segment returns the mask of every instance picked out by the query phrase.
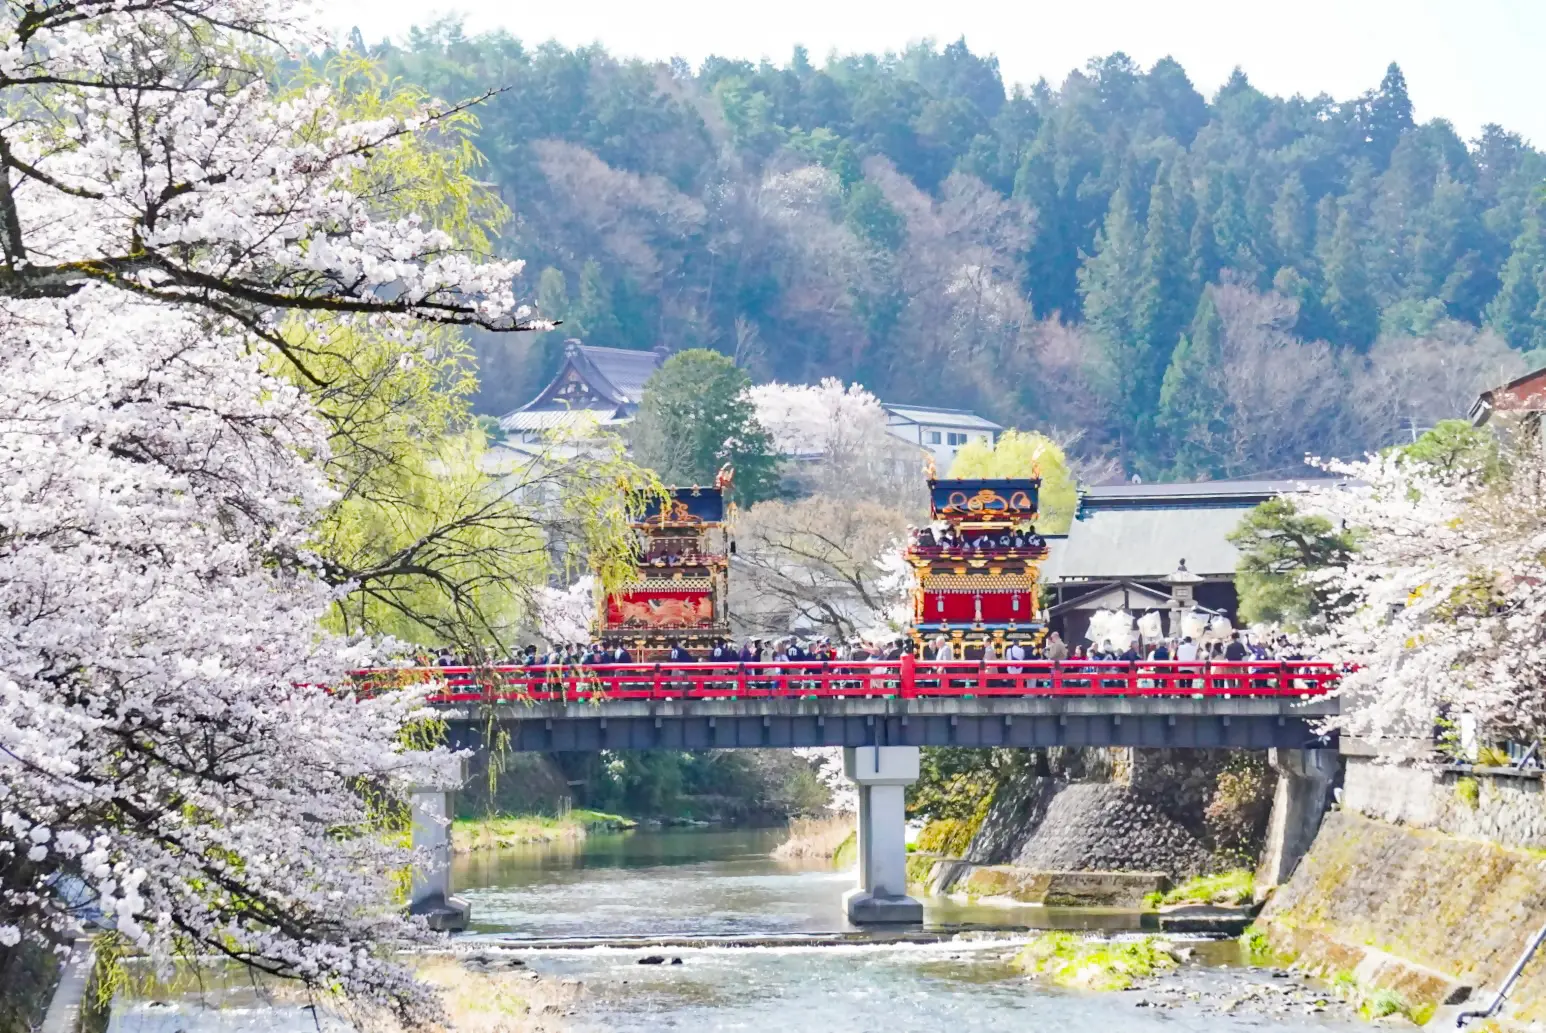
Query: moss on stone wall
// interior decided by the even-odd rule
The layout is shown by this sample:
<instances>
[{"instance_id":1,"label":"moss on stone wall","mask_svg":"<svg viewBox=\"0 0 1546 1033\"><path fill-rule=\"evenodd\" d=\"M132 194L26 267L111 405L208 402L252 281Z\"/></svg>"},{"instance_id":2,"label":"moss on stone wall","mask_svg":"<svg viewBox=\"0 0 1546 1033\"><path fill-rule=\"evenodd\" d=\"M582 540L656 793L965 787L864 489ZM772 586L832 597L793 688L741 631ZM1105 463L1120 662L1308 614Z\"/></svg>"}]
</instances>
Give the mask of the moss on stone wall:
<instances>
[{"instance_id":1,"label":"moss on stone wall","mask_svg":"<svg viewBox=\"0 0 1546 1033\"><path fill-rule=\"evenodd\" d=\"M1535 854L1431 831L1401 827L1341 811L1328 815L1313 846L1286 885L1278 888L1255 925L1274 953L1293 957L1300 966L1328 978L1345 971L1366 991L1393 990L1415 1014L1443 1003L1464 986L1477 991L1498 985L1546 914L1546 868ZM1540 955L1526 968L1514 993L1514 1017L1523 1022L1546 1017L1546 955Z\"/></svg>"}]
</instances>

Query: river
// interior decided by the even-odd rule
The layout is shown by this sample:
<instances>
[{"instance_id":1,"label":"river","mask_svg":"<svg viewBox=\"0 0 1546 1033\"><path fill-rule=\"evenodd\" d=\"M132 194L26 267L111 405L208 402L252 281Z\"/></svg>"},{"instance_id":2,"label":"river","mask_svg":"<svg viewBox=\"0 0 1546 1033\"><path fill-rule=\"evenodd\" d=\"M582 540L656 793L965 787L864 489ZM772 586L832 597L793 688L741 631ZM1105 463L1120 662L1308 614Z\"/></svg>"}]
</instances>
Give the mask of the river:
<instances>
[{"instance_id":1,"label":"river","mask_svg":"<svg viewBox=\"0 0 1546 1033\"><path fill-rule=\"evenodd\" d=\"M1235 944L1197 944L1199 961L1148 989L1101 995L1058 990L1021 977L1007 963L1028 928L1136 929L1136 914L925 901L925 929L938 932L938 943L869 943L845 922L839 898L854 880L851 873L789 867L769 856L783 835L775 830L640 830L567 844L479 853L455 859L454 885L473 904L474 926L460 938L464 946L517 950L530 970L558 980L580 980L585 990L570 1014L544 1021L543 1028L571 1033L628 1033L669 1030L685 1033L1018 1033L1035 1028L1070 1033L1235 1033L1265 1029L1294 1033L1367 1028L1308 1012L1315 992L1283 993L1289 982L1266 971L1237 967ZM281 1008L264 1018L239 991L223 1017L190 1001L124 1002L115 1010L111 1033L299 1033L317 1028L311 1015ZM756 940L760 945L681 945L684 940L717 937ZM632 937L667 941L671 946L600 945L588 942ZM857 934L858 941L817 946L804 941L834 933ZM665 963L640 965L650 955Z\"/></svg>"},{"instance_id":2,"label":"river","mask_svg":"<svg viewBox=\"0 0 1546 1033\"><path fill-rule=\"evenodd\" d=\"M800 945L808 934L852 931L842 912L840 895L853 884L853 873L791 867L769 856L783 836L779 830L662 830L593 837L583 843L458 857L454 883L474 908L473 938L511 947L533 939L743 937L789 941L784 945L641 948L594 947L525 951L528 966L539 972L583 981L587 994L566 1027L579 1033L650 1031L769 1033L938 1033L955 1030L989 1033L1046 1029L1068 1033L1161 1030L1171 1033L1225 1033L1266 1028L1295 1031L1361 1028L1275 1008L1267 1015L1223 1015L1206 1005L1274 990L1272 973L1227 966L1238 953L1233 943L1198 947L1214 964L1192 967L1166 980L1166 994L1132 992L1096 995L1050 989L1019 976L1006 964L1021 936L983 931L1008 927L1131 930L1139 925L1136 914L1027 906L1007 908L925 900L925 929L964 934L932 944ZM640 958L652 955L683 961L680 965L641 966Z\"/></svg>"}]
</instances>

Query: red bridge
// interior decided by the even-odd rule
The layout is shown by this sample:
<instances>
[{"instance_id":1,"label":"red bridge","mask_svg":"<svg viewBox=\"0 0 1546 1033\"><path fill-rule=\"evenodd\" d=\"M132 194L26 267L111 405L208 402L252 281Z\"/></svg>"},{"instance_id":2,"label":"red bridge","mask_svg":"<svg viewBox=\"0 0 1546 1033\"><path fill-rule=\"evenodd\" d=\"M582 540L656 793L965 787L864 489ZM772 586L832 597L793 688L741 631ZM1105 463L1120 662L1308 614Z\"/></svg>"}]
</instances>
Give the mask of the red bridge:
<instances>
[{"instance_id":1,"label":"red bridge","mask_svg":"<svg viewBox=\"0 0 1546 1033\"><path fill-rule=\"evenodd\" d=\"M429 698L442 711L458 745L476 747L492 725L508 733L512 749L540 751L618 749L897 745L1013 746L1146 746L1260 748L1324 745L1318 726L1337 711L1337 700L1327 696L1339 680L1333 664L1300 661L1182 662L912 661L779 662L755 664L630 664L556 668L508 666L373 669L354 673L354 684L363 691L435 680L445 686Z\"/></svg>"},{"instance_id":2,"label":"red bridge","mask_svg":"<svg viewBox=\"0 0 1546 1033\"><path fill-rule=\"evenodd\" d=\"M433 703L524 702L600 702L606 700L771 699L870 698L1109 696L1154 697L1288 697L1302 699L1327 694L1340 677L1332 663L1295 661L1193 662L1113 661L914 661L909 658L899 661L860 661L658 664L611 664L561 667L523 666L398 668L354 672L354 683L362 689L443 680L446 690L430 697Z\"/></svg>"}]
</instances>

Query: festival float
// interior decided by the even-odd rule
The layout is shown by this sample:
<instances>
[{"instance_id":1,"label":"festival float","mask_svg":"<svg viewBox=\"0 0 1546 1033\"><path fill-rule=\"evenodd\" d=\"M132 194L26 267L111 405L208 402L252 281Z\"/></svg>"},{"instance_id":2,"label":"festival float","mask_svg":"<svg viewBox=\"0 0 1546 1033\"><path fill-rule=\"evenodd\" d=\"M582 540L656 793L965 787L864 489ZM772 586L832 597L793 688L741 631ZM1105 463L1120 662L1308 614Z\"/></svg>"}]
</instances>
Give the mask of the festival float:
<instances>
[{"instance_id":1,"label":"festival float","mask_svg":"<svg viewBox=\"0 0 1546 1033\"><path fill-rule=\"evenodd\" d=\"M673 644L679 644L702 657L716 638L729 637L726 500L731 474L728 467L720 471L714 486L667 487L665 496L653 500L642 516L631 524L636 536L634 569L626 581L601 600L598 624L603 640L624 642L637 661L666 659Z\"/></svg>"},{"instance_id":2,"label":"festival float","mask_svg":"<svg viewBox=\"0 0 1546 1033\"><path fill-rule=\"evenodd\" d=\"M921 645L942 635L952 641L955 657L979 655L985 639L993 641L998 656L1009 642L1018 641L1030 647L1040 644L1047 630L1039 607L1040 565L1047 557L1046 542L1036 532L1040 479L937 479L930 463L929 480L932 526L916 534L904 553L914 570L912 634Z\"/></svg>"}]
</instances>

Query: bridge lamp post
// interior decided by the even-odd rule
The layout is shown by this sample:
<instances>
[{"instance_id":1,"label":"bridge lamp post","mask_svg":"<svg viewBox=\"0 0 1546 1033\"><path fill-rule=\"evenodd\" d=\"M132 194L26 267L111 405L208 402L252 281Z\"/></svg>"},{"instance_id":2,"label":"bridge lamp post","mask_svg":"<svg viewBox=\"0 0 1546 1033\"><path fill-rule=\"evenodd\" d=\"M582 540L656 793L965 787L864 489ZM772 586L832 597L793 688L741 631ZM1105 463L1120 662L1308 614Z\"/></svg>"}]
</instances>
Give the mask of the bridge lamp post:
<instances>
[{"instance_id":1,"label":"bridge lamp post","mask_svg":"<svg viewBox=\"0 0 1546 1033\"><path fill-rule=\"evenodd\" d=\"M1180 638L1181 621L1183 612L1191 610L1195 602L1195 586L1204 579L1186 568L1186 560L1181 558L1176 570L1166 577L1166 581L1170 588L1171 598L1171 637Z\"/></svg>"}]
</instances>

